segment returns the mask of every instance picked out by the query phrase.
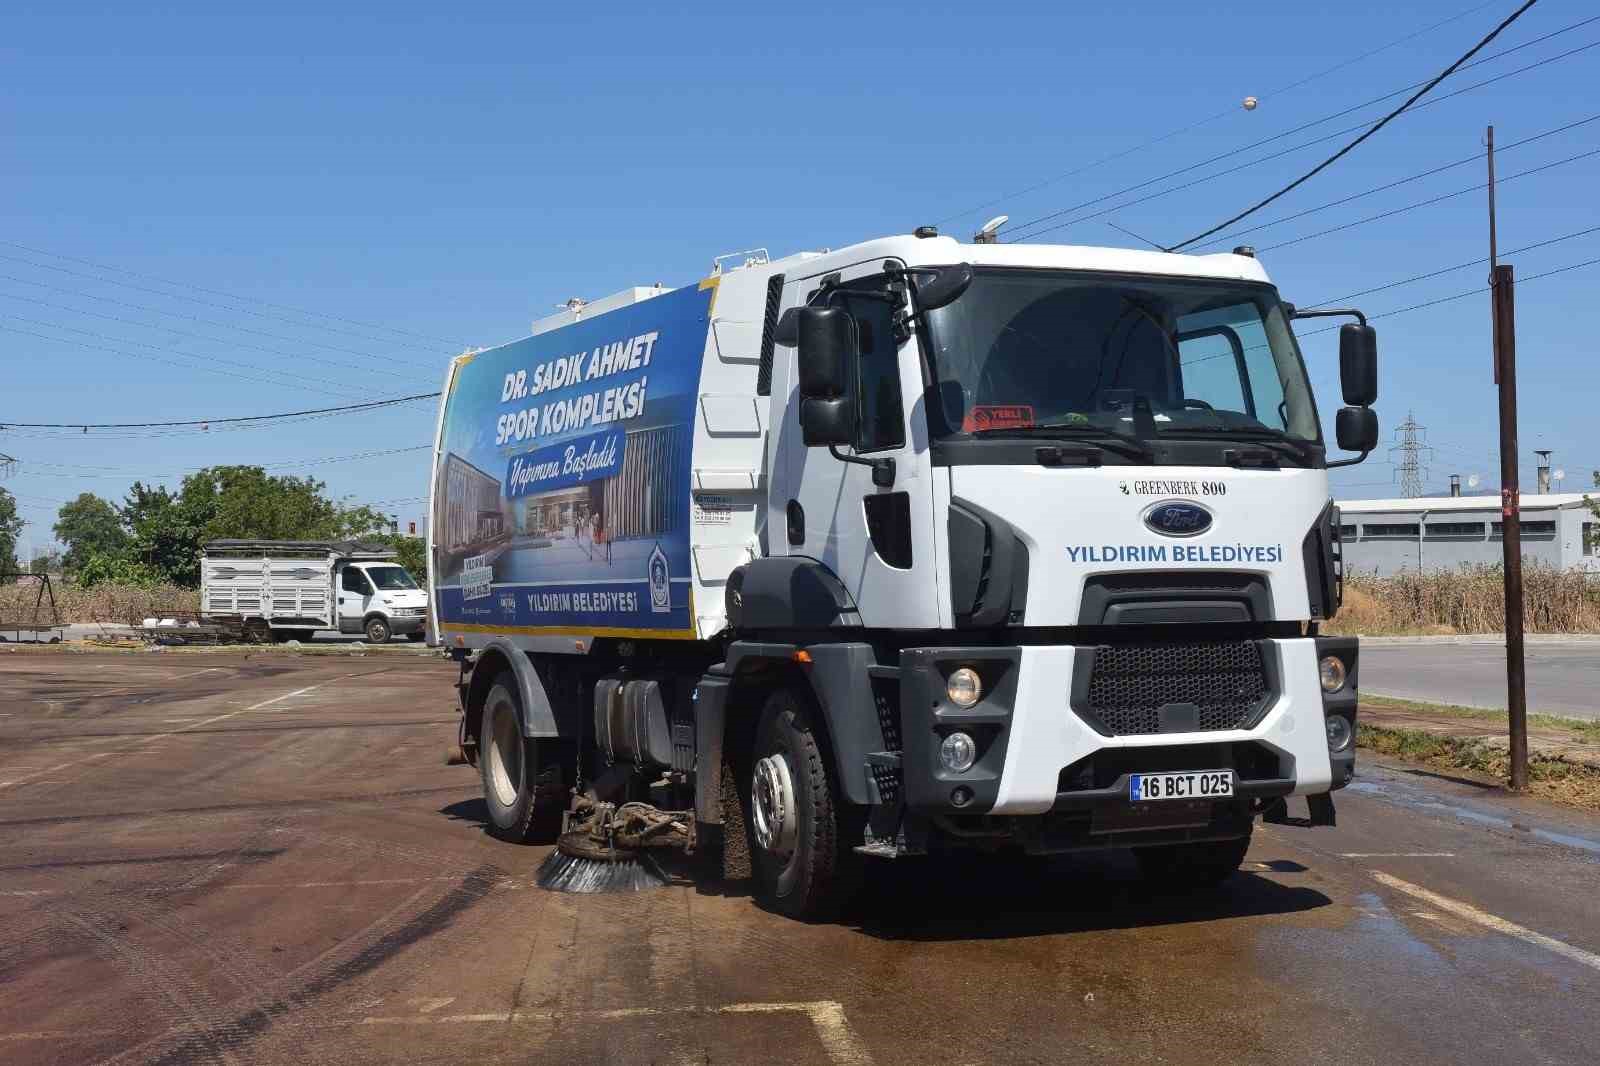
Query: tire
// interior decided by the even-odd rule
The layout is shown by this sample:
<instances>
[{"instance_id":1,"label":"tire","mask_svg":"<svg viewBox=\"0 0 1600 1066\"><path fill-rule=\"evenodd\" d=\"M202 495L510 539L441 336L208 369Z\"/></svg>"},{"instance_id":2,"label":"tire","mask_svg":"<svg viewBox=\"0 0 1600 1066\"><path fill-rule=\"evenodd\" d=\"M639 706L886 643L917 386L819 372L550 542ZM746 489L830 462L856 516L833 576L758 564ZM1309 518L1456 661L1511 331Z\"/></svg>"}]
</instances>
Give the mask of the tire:
<instances>
[{"instance_id":1,"label":"tire","mask_svg":"<svg viewBox=\"0 0 1600 1066\"><path fill-rule=\"evenodd\" d=\"M746 799L744 809L755 892L759 900L777 912L793 918L813 918L831 914L848 894L850 849L844 833L852 819L843 806L809 701L793 690L782 689L769 696L757 729L750 774L744 778ZM764 789L770 796L781 763L768 761L780 759L794 808L775 821L770 815L775 805L762 797Z\"/></svg>"},{"instance_id":2,"label":"tire","mask_svg":"<svg viewBox=\"0 0 1600 1066\"><path fill-rule=\"evenodd\" d=\"M364 629L366 640L369 644L386 644L390 639L392 634L388 623L383 617L376 616L365 620Z\"/></svg>"},{"instance_id":3,"label":"tire","mask_svg":"<svg viewBox=\"0 0 1600 1066\"><path fill-rule=\"evenodd\" d=\"M1238 870L1247 853L1251 839L1249 833L1239 839L1162 845L1134 849L1134 853L1145 878L1164 890L1189 891L1217 886Z\"/></svg>"},{"instance_id":4,"label":"tire","mask_svg":"<svg viewBox=\"0 0 1600 1066\"><path fill-rule=\"evenodd\" d=\"M496 678L484 700L478 746L478 764L488 816L487 832L500 839L516 843L550 843L559 834L566 781L560 756L564 745L527 739L522 734L520 710L514 676L507 671Z\"/></svg>"}]
</instances>

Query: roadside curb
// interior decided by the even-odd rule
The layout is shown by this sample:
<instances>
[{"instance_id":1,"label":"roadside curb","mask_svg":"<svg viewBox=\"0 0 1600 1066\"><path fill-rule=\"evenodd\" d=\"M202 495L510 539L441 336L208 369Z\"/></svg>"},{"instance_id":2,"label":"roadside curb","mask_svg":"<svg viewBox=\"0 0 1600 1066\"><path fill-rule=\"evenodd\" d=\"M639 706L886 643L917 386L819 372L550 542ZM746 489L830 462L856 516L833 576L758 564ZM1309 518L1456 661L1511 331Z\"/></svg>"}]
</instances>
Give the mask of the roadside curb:
<instances>
[{"instance_id":1,"label":"roadside curb","mask_svg":"<svg viewBox=\"0 0 1600 1066\"><path fill-rule=\"evenodd\" d=\"M1447 645L1477 644L1503 647L1505 642L1504 634L1498 633L1458 634L1434 636L1427 635L1411 636L1359 636L1362 646ZM1526 644L1586 644L1600 645L1600 634L1526 634L1524 640Z\"/></svg>"}]
</instances>

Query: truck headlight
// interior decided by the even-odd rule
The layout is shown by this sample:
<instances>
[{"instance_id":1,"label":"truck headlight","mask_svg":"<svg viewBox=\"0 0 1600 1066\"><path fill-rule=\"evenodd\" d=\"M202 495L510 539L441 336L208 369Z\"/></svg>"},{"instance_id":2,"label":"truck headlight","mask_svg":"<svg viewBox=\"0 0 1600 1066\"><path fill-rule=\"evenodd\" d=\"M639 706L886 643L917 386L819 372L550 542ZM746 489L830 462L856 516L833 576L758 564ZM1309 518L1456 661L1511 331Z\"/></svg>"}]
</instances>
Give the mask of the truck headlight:
<instances>
[{"instance_id":1,"label":"truck headlight","mask_svg":"<svg viewBox=\"0 0 1600 1066\"><path fill-rule=\"evenodd\" d=\"M943 766L951 772L962 773L970 769L976 761L976 743L971 736L964 732L957 731L946 736L940 746L940 759Z\"/></svg>"},{"instance_id":2,"label":"truck headlight","mask_svg":"<svg viewBox=\"0 0 1600 1066\"><path fill-rule=\"evenodd\" d=\"M978 702L982 694L982 684L977 672L968 667L960 667L951 673L947 680L947 696L950 702L963 709L972 707Z\"/></svg>"},{"instance_id":3,"label":"truck headlight","mask_svg":"<svg viewBox=\"0 0 1600 1066\"><path fill-rule=\"evenodd\" d=\"M1340 752L1349 747L1352 739L1352 728L1349 720L1342 715L1334 714L1326 717L1326 733L1330 752Z\"/></svg>"},{"instance_id":4,"label":"truck headlight","mask_svg":"<svg viewBox=\"0 0 1600 1066\"><path fill-rule=\"evenodd\" d=\"M1322 690L1328 693L1336 693L1344 687L1347 677L1347 670L1341 659L1336 656L1329 655L1321 658L1319 665L1319 677Z\"/></svg>"}]
</instances>

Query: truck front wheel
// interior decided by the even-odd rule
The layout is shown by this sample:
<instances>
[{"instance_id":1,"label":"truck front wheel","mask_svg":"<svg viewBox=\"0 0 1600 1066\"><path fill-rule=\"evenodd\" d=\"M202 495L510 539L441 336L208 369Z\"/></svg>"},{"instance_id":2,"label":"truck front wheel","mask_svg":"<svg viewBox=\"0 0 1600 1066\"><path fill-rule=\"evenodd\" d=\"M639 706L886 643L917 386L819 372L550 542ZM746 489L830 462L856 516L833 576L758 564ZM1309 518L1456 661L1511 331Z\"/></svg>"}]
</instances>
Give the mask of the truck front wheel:
<instances>
[{"instance_id":1,"label":"truck front wheel","mask_svg":"<svg viewBox=\"0 0 1600 1066\"><path fill-rule=\"evenodd\" d=\"M508 672L498 676L486 696L482 710L478 760L491 835L512 842L550 842L559 833L564 782L560 744L523 737L514 677Z\"/></svg>"},{"instance_id":2,"label":"truck front wheel","mask_svg":"<svg viewBox=\"0 0 1600 1066\"><path fill-rule=\"evenodd\" d=\"M840 828L847 819L807 701L790 689L775 691L767 700L757 731L747 795L749 806L746 815L757 895L776 911L795 918L822 915L835 907L845 892L845 866L850 852Z\"/></svg>"},{"instance_id":3,"label":"truck front wheel","mask_svg":"<svg viewBox=\"0 0 1600 1066\"><path fill-rule=\"evenodd\" d=\"M367 642L371 644L385 644L390 640L391 632L388 622L383 617L372 617L366 621L364 630Z\"/></svg>"},{"instance_id":4,"label":"truck front wheel","mask_svg":"<svg viewBox=\"0 0 1600 1066\"><path fill-rule=\"evenodd\" d=\"M1144 877L1159 890L1193 890L1217 885L1236 871L1246 856L1251 840L1249 833L1239 839L1160 845L1133 849Z\"/></svg>"}]
</instances>

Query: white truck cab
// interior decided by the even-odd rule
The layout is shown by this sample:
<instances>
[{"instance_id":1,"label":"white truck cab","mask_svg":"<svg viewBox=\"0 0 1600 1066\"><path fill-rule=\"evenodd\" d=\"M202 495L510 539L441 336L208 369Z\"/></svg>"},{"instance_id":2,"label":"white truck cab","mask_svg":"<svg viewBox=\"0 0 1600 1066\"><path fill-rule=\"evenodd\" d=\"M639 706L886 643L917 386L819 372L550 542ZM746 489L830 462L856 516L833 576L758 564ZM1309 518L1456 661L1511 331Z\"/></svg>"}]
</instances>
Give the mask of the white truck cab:
<instances>
[{"instance_id":1,"label":"white truck cab","mask_svg":"<svg viewBox=\"0 0 1600 1066\"><path fill-rule=\"evenodd\" d=\"M347 560L336 567L338 628L342 633L364 633L369 643L386 643L393 635L403 635L412 640L422 640L425 631L428 597L406 570L393 561L363 561Z\"/></svg>"},{"instance_id":2,"label":"white truck cab","mask_svg":"<svg viewBox=\"0 0 1600 1066\"><path fill-rule=\"evenodd\" d=\"M1362 459L1377 443L1375 335L1358 311L1295 311L1247 248L1216 255L954 240L925 231L771 261L762 252L681 290L637 289L542 320L528 339L456 359L446 377L435 455L429 568L439 635L463 663L461 747L480 767L494 831L521 840L567 817L561 850L576 857L626 841L720 850L731 873L743 856L769 904L797 916L827 908L848 862L1010 846L1033 852L1131 847L1151 877L1178 885L1220 881L1240 864L1256 817L1287 824L1332 825L1332 794L1354 775L1357 641L1318 634L1341 600L1340 530L1326 471ZM1308 315L1343 315L1338 445L1354 457L1332 458L1291 323Z\"/></svg>"}]
</instances>

